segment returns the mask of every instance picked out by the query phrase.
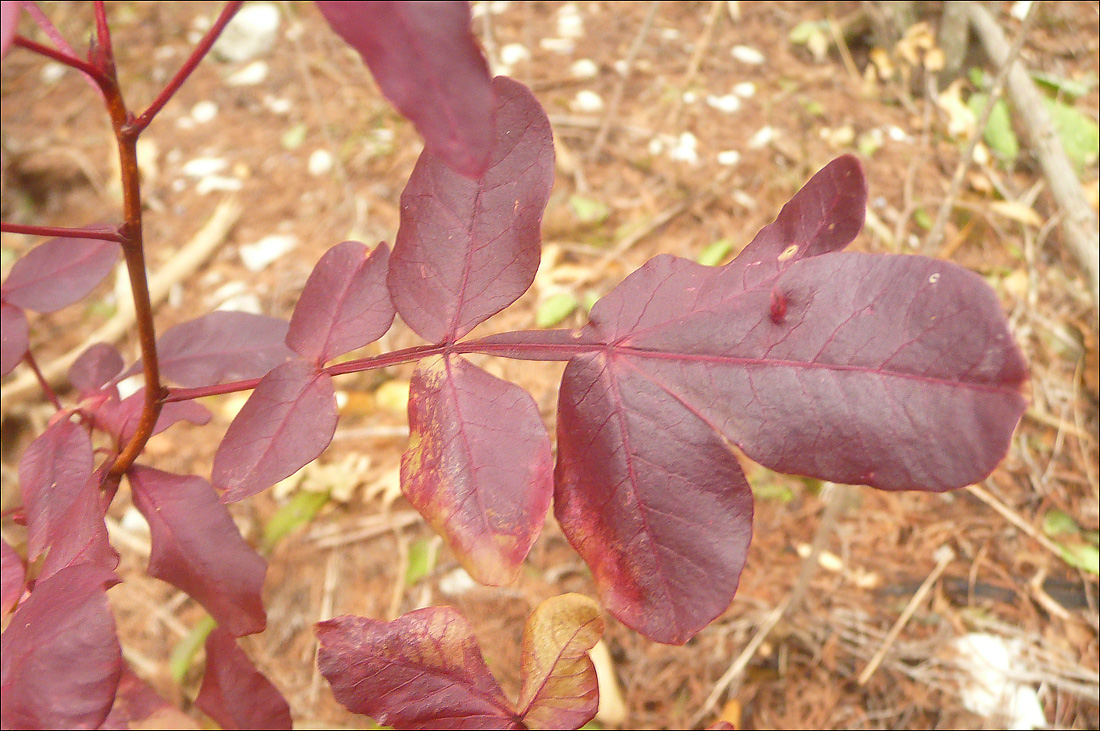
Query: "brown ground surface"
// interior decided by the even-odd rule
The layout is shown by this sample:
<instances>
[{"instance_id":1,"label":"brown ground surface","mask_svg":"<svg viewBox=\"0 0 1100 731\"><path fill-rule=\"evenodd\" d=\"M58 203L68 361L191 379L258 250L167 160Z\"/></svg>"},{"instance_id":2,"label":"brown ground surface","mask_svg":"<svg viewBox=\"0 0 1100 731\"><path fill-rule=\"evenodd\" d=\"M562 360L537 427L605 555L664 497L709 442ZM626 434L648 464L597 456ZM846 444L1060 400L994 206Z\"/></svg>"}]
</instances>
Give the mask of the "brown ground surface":
<instances>
[{"instance_id":1,"label":"brown ground surface","mask_svg":"<svg viewBox=\"0 0 1100 731\"><path fill-rule=\"evenodd\" d=\"M559 174L543 228L548 264L530 292L487 325L498 330L532 327L539 302L557 291L600 296L655 253L693 257L722 237L742 247L817 168L862 144L874 220L854 244L856 250L915 253L926 236L966 143L947 134L949 115L925 95L924 70L894 53L892 79L865 74L874 42L863 32L818 60L787 37L802 20L847 22L869 7L858 3L671 3L661 5L639 51L600 154L587 156L603 115L576 108L577 92L591 89L609 105L622 79L614 64L627 57L649 5L603 2L577 5L584 29L569 52L546 48L541 39L559 37L560 3L493 3L475 26L495 60L507 44L520 43L532 56L513 65L512 75L531 86L551 117L559 147ZM697 722L707 726L723 714L740 727L997 727L964 709L948 643L967 632L990 632L1019 639L1032 659L1020 668L1040 691L1048 722L1059 727L1098 728L1096 576L1072 568L972 494L890 494L851 487L824 544L832 557L813 573L805 599L775 627L719 707ZM287 5L266 81L251 87L225 83L242 65L206 60L145 136L155 145L145 172L150 266L156 270L206 222L226 193L201 194L181 166L195 157L221 157L242 184L240 220L198 275L182 283L156 315L161 330L207 311L232 294L251 293L264 313L287 317L314 262L329 246L348 238L393 241L398 221L397 199L421 145L415 133L382 98L362 65L307 4ZM394 491L405 416L386 402L411 371L407 366L340 380L348 397L337 440L320 461L329 465L358 456L366 466L343 478L358 487L275 548L267 581L268 631L243 642L249 654L286 696L300 725L371 726L338 705L315 669L312 622L344 613L387 619L424 604L454 603L471 619L490 665L513 695L518 685L519 643L524 617L540 600L566 590L596 595L586 570L551 520L516 586L446 592L457 563L444 547L428 576L406 585L406 558L433 535ZM984 487L1029 527L1057 507L1087 530L1097 531L1097 325L1082 271L1049 221L1058 213L1026 146L1014 170L991 163L973 165L948 227L943 255L978 272L997 290L1032 369L1031 405L1006 458ZM673 728L691 724L718 680L774 607L790 594L826 502L807 483L746 465L758 497L754 541L736 600L724 615L683 648L653 644L609 618L605 639L626 701L626 727ZM3 219L26 223L74 225L118 217L113 141L93 90L73 72L52 78L44 60L16 48L3 63ZM188 711L201 675L201 655L181 686L168 675L168 657L202 611L174 589L144 576L143 535L127 521L128 496L114 506L125 583L110 592L127 657L141 675ZM194 31L217 14L216 3L109 5L123 86L131 105L140 109L187 54ZM1029 68L1072 79L1098 78L1097 3L1045 3L1021 53ZM205 429L178 427L150 442L148 456L160 468L208 475L212 454L239 398L214 401L215 423ZM84 303L32 322L32 345L41 363L74 346L115 311L110 285ZM4 406L4 510L17 494L13 464L50 410L30 400ZM932 555L945 545L957 554L865 686L855 680L936 562ZM486 366L530 389L552 427L559 366L501 361ZM256 274L243 267L238 248L275 233L297 235L298 247ZM246 536L254 540L286 495L274 490L232 508ZM72 43L88 37L91 6L63 3L45 9ZM689 132L697 139L698 164L673 159L650 141ZM1002 216L990 205L1003 197L1024 201L1038 214L1038 226ZM572 194L604 204L608 218L595 226L579 220L568 199ZM706 103L747 81L756 88L734 113ZM381 344L388 349L414 345L417 338L399 323ZM330 151L338 165L320 176L307 171L316 150ZM206 124L183 121L204 100L215 103L218 115ZM5 264L36 243L4 234ZM648 230L636 244L596 266L624 235ZM730 54L740 44L759 50L766 62L748 65ZM595 78L575 79L570 65L580 58L596 62ZM1095 85L1075 106L1095 120L1099 99ZM993 9L1011 37L1020 25L999 2ZM710 17L717 24L693 71L689 70ZM1082 174L1095 206L1096 162ZM976 44L965 67L989 65ZM718 152L739 151L737 165L719 165ZM761 146L752 141L766 125L776 134ZM940 4L923 8L934 28ZM5 519L5 535L18 542L17 530ZM652 224L665 211L675 211L666 225Z\"/></svg>"}]
</instances>

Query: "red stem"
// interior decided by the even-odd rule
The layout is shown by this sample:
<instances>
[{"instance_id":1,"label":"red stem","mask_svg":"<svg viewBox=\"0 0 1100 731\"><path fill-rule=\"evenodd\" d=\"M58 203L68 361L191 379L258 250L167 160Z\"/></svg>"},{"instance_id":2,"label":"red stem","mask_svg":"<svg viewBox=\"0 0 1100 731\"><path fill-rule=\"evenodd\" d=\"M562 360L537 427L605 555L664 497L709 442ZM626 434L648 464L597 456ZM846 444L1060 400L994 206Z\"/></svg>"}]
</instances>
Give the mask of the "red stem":
<instances>
[{"instance_id":1,"label":"red stem","mask_svg":"<svg viewBox=\"0 0 1100 731\"><path fill-rule=\"evenodd\" d=\"M78 70L87 75L98 84L102 79L102 74L92 65L78 58L67 53L36 42L21 35L16 35L13 44L35 52Z\"/></svg>"},{"instance_id":2,"label":"red stem","mask_svg":"<svg viewBox=\"0 0 1100 731\"><path fill-rule=\"evenodd\" d=\"M360 359L330 365L322 369L325 374L333 376L378 369L413 362L432 355L476 353L521 360L567 360L575 355L600 349L606 347L604 343L590 342L567 344L554 336L566 331L551 330L544 333L537 331L523 331L531 339L519 338L507 343L497 343L478 340L411 347ZM216 385L190 388L174 388L169 390L164 402L175 402L254 389L262 379L254 378ZM544 340L538 338L544 334Z\"/></svg>"},{"instance_id":3,"label":"red stem","mask_svg":"<svg viewBox=\"0 0 1100 731\"><path fill-rule=\"evenodd\" d=\"M24 355L24 361L31 369L45 394L59 412L63 407L58 396L47 380L43 375L29 348Z\"/></svg>"},{"instance_id":4,"label":"red stem","mask_svg":"<svg viewBox=\"0 0 1100 731\"><path fill-rule=\"evenodd\" d=\"M86 228L74 228L39 226L0 222L0 232L53 237L65 237L111 241L122 243L123 238L117 230L109 231Z\"/></svg>"},{"instance_id":5,"label":"red stem","mask_svg":"<svg viewBox=\"0 0 1100 731\"><path fill-rule=\"evenodd\" d=\"M204 36L181 67L145 111L138 116L132 123L134 130L138 133L146 128L186 80L209 51L225 27L243 4L243 0L236 0L227 4L216 21Z\"/></svg>"}]
</instances>

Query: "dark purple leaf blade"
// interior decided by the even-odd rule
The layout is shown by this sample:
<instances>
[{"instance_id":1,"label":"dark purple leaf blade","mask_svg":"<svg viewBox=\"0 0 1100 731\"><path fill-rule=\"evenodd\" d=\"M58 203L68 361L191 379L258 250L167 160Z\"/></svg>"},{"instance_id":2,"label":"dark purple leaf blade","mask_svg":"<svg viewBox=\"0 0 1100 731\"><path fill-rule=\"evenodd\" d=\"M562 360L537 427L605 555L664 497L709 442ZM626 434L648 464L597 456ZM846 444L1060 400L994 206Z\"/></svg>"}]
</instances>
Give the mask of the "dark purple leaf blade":
<instances>
[{"instance_id":1,"label":"dark purple leaf blade","mask_svg":"<svg viewBox=\"0 0 1100 731\"><path fill-rule=\"evenodd\" d=\"M99 390L122 372L125 366L122 356L114 346L104 343L96 343L87 348L77 359L69 369L69 381L80 392L91 392Z\"/></svg>"},{"instance_id":2,"label":"dark purple leaf blade","mask_svg":"<svg viewBox=\"0 0 1100 731\"><path fill-rule=\"evenodd\" d=\"M152 542L148 573L181 589L199 602L219 624L236 637L263 631L267 622L262 602L262 592L267 565L264 559L243 539L228 512L209 483L200 477L173 474L136 465L128 473L133 489L134 504L149 523Z\"/></svg>"},{"instance_id":3,"label":"dark purple leaf blade","mask_svg":"<svg viewBox=\"0 0 1100 731\"><path fill-rule=\"evenodd\" d=\"M25 587L25 569L22 559L14 549L4 540L0 539L0 582L0 614L5 615L15 606L22 595Z\"/></svg>"},{"instance_id":4,"label":"dark purple leaf blade","mask_svg":"<svg viewBox=\"0 0 1100 731\"><path fill-rule=\"evenodd\" d=\"M918 257L836 253L797 262L771 283L730 299L715 308L643 330L622 340L621 356L743 449L749 457L775 470L888 489L948 490L983 480L1003 457L1025 404L1026 365L1009 332L995 295L978 276L951 263ZM785 315L775 318L776 298L784 302Z\"/></svg>"},{"instance_id":5,"label":"dark purple leaf blade","mask_svg":"<svg viewBox=\"0 0 1100 731\"><path fill-rule=\"evenodd\" d=\"M810 179L781 210L775 221L764 227L733 261L722 268L725 272L722 281L725 297L733 292L750 288L773 277L799 260L841 250L853 240L862 228L866 211L867 185L859 160L854 155L844 155L833 160Z\"/></svg>"},{"instance_id":6,"label":"dark purple leaf blade","mask_svg":"<svg viewBox=\"0 0 1100 731\"><path fill-rule=\"evenodd\" d=\"M211 632L206 641L206 669L201 687L195 702L200 709L226 730L249 729L291 729L292 721L289 705L278 690L253 664L237 644L232 634L219 626Z\"/></svg>"},{"instance_id":7,"label":"dark purple leaf blade","mask_svg":"<svg viewBox=\"0 0 1100 731\"><path fill-rule=\"evenodd\" d=\"M481 177L471 180L456 174L427 149L422 153L401 197L401 220L387 279L396 309L406 323L423 338L433 343L461 338L481 322L513 303L531 285L539 263L541 243L540 224L553 181L554 156L551 129L544 111L527 88L509 78L497 77L493 82L497 107L497 134L490 167Z\"/></svg>"},{"instance_id":8,"label":"dark purple leaf blade","mask_svg":"<svg viewBox=\"0 0 1100 731\"><path fill-rule=\"evenodd\" d=\"M424 138L426 148L457 172L470 177L479 177L488 166L493 145L493 94L488 66L472 34L469 4L448 2L316 2L317 6L331 27L350 45L357 50L371 71L382 92L417 129Z\"/></svg>"},{"instance_id":9,"label":"dark purple leaf blade","mask_svg":"<svg viewBox=\"0 0 1100 731\"><path fill-rule=\"evenodd\" d=\"M25 314L22 309L3 301L0 305L0 376L4 376L11 372L22 359L26 353L29 346L29 326Z\"/></svg>"},{"instance_id":10,"label":"dark purple leaf blade","mask_svg":"<svg viewBox=\"0 0 1100 731\"><path fill-rule=\"evenodd\" d=\"M99 488L105 468L101 468L92 474L85 485L73 498L67 509L60 515L49 539L49 550L38 574L39 582L66 568L80 564L91 564L112 571L118 566L119 556L110 543L105 523Z\"/></svg>"},{"instance_id":11,"label":"dark purple leaf blade","mask_svg":"<svg viewBox=\"0 0 1100 731\"><path fill-rule=\"evenodd\" d=\"M122 658L112 613L104 590L118 581L112 572L88 563L65 569L37 586L29 597L19 606L3 636L3 651L0 663L0 689L3 699L0 709L0 721L4 728L58 728L87 729L99 727L110 711L121 674Z\"/></svg>"},{"instance_id":12,"label":"dark purple leaf blade","mask_svg":"<svg viewBox=\"0 0 1100 731\"><path fill-rule=\"evenodd\" d=\"M122 670L122 674L111 710L99 729L118 729L122 731L133 728L201 728L191 718L159 696L153 688L135 674L124 661Z\"/></svg>"},{"instance_id":13,"label":"dark purple leaf blade","mask_svg":"<svg viewBox=\"0 0 1100 731\"><path fill-rule=\"evenodd\" d=\"M121 247L115 242L96 239L70 238L55 238L38 245L14 265L1 289L4 301L38 312L52 312L79 301L110 273L119 257Z\"/></svg>"},{"instance_id":14,"label":"dark purple leaf blade","mask_svg":"<svg viewBox=\"0 0 1100 731\"><path fill-rule=\"evenodd\" d=\"M401 461L401 488L412 505L444 536L466 570L479 582L504 586L513 580L540 531L553 493L551 443L533 398L522 388L493 376L458 356L445 356L421 362L411 379L409 406L410 443Z\"/></svg>"},{"instance_id":15,"label":"dark purple leaf blade","mask_svg":"<svg viewBox=\"0 0 1100 731\"><path fill-rule=\"evenodd\" d=\"M97 428L113 434L120 444L125 444L132 438L138 427L145 403L144 398L145 391L143 387L120 402L112 394L97 407L93 417ZM151 437L159 434L178 422L184 421L203 426L211 420L211 413L206 407L196 401L178 401L163 404L152 432Z\"/></svg>"},{"instance_id":16,"label":"dark purple leaf blade","mask_svg":"<svg viewBox=\"0 0 1100 731\"><path fill-rule=\"evenodd\" d=\"M235 502L266 489L295 472L321 454L331 441L338 419L338 411L331 378L304 360L292 360L274 369L262 380L230 426L215 455L212 482L223 492L222 502Z\"/></svg>"},{"instance_id":17,"label":"dark purple leaf blade","mask_svg":"<svg viewBox=\"0 0 1100 731\"><path fill-rule=\"evenodd\" d=\"M303 358L322 364L334 358L373 342L383 335L391 326L395 312L386 283L390 248L383 242L369 253L363 244L353 241L345 241L326 252L317 263L304 288L291 318L286 343Z\"/></svg>"},{"instance_id":18,"label":"dark purple leaf blade","mask_svg":"<svg viewBox=\"0 0 1100 731\"><path fill-rule=\"evenodd\" d=\"M652 639L671 644L683 644L727 608L734 595L750 541L752 526L752 496L740 467L724 441L708 425L629 362L614 355L594 354L575 357L567 366L559 397L558 424L558 461L555 476L554 512L568 540L590 566L604 605L619 620Z\"/></svg>"},{"instance_id":19,"label":"dark purple leaf blade","mask_svg":"<svg viewBox=\"0 0 1100 731\"><path fill-rule=\"evenodd\" d=\"M373 717L381 724L406 729L522 729L511 706L486 665L467 621L456 609L444 606L415 610L389 623L346 615L314 625L320 644L318 667L332 689L337 701L353 712Z\"/></svg>"},{"instance_id":20,"label":"dark purple leaf blade","mask_svg":"<svg viewBox=\"0 0 1100 731\"><path fill-rule=\"evenodd\" d=\"M289 324L281 319L242 312L218 311L170 328L158 340L159 363L163 376L183 387L198 387L260 377L295 355L285 344ZM139 363L128 372L135 373L140 371Z\"/></svg>"},{"instance_id":21,"label":"dark purple leaf blade","mask_svg":"<svg viewBox=\"0 0 1100 731\"><path fill-rule=\"evenodd\" d=\"M56 534L65 529L64 515L77 496L87 485L92 476L93 458L91 441L84 428L67 420L61 420L51 425L28 446L19 463L20 484L28 531L28 560L35 561L49 545Z\"/></svg>"}]
</instances>

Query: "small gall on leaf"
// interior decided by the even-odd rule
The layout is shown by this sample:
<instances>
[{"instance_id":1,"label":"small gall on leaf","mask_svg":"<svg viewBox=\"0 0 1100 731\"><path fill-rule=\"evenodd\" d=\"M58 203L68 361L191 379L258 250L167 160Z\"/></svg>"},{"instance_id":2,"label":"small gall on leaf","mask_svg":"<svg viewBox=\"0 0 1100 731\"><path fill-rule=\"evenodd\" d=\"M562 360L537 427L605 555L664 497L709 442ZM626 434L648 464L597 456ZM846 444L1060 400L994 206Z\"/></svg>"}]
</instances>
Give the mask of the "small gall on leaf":
<instances>
[{"instance_id":1,"label":"small gall on leaf","mask_svg":"<svg viewBox=\"0 0 1100 731\"><path fill-rule=\"evenodd\" d=\"M769 313L771 321L775 324L782 324L785 320L788 308L788 296L773 289L770 296Z\"/></svg>"}]
</instances>

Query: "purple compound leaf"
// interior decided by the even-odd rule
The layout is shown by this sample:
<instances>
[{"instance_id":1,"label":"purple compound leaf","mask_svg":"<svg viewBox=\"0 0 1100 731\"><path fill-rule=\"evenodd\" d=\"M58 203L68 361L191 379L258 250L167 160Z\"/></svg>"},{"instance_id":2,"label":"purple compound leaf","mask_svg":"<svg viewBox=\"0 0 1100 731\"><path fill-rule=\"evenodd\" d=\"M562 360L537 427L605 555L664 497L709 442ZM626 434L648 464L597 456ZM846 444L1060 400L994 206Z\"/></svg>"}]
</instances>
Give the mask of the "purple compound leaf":
<instances>
[{"instance_id":1,"label":"purple compound leaf","mask_svg":"<svg viewBox=\"0 0 1100 731\"><path fill-rule=\"evenodd\" d=\"M526 86L499 76L493 81L497 107L497 134L489 169L473 181L456 174L428 149L422 153L401 197L401 222L386 278L398 313L412 329L429 342L453 341L463 336L481 322L513 303L531 284L539 263L541 242L540 225L553 180L554 157L551 130L544 111Z\"/></svg>"},{"instance_id":2,"label":"purple compound leaf","mask_svg":"<svg viewBox=\"0 0 1100 731\"><path fill-rule=\"evenodd\" d=\"M77 359L69 369L69 381L79 392L86 393L97 391L109 383L117 376L121 374L125 366L125 362L116 348L106 343L96 343L85 350Z\"/></svg>"},{"instance_id":3,"label":"purple compound leaf","mask_svg":"<svg viewBox=\"0 0 1100 731\"><path fill-rule=\"evenodd\" d=\"M195 704L224 730L246 729L291 729L292 721L289 705L275 686L258 670L239 646L231 633L220 626L211 632L206 641L206 670Z\"/></svg>"},{"instance_id":4,"label":"purple compound leaf","mask_svg":"<svg viewBox=\"0 0 1100 731\"><path fill-rule=\"evenodd\" d=\"M161 371L166 378L184 387L198 387L261 377L295 355L285 344L288 322L277 318L242 312L218 311L170 328L159 338L157 346ZM129 370L128 374L140 372L140 362Z\"/></svg>"},{"instance_id":5,"label":"purple compound leaf","mask_svg":"<svg viewBox=\"0 0 1100 731\"><path fill-rule=\"evenodd\" d=\"M12 371L25 355L29 346L29 326L23 309L3 301L0 305L0 376L6 375Z\"/></svg>"},{"instance_id":6,"label":"purple compound leaf","mask_svg":"<svg viewBox=\"0 0 1100 731\"><path fill-rule=\"evenodd\" d=\"M0 724L5 728L49 728L94 729L103 722L112 706L122 671L122 658L113 616L106 597L106 588L118 582L112 571L90 564L81 564L66 569L36 585L30 596L19 606L3 636L3 652L0 661L0 689L3 699L0 709Z\"/></svg>"},{"instance_id":7,"label":"purple compound leaf","mask_svg":"<svg viewBox=\"0 0 1100 731\"><path fill-rule=\"evenodd\" d=\"M35 561L49 545L58 532L65 529L64 516L80 492L88 485L93 473L93 460L92 445L86 430L73 422L63 419L52 424L27 447L19 463L20 486L27 522L28 560Z\"/></svg>"},{"instance_id":8,"label":"purple compound leaf","mask_svg":"<svg viewBox=\"0 0 1100 731\"><path fill-rule=\"evenodd\" d=\"M134 466L128 473L133 489L134 504L149 523L153 545L147 573L184 591L200 603L220 625L236 637L263 631L266 619L261 596L267 565L263 558L243 539L228 512L209 483L200 477L173 474L142 466Z\"/></svg>"},{"instance_id":9,"label":"purple compound leaf","mask_svg":"<svg viewBox=\"0 0 1100 731\"><path fill-rule=\"evenodd\" d=\"M401 463L401 486L408 500L448 542L467 571L482 584L503 585L513 581L541 529L552 494L552 458L549 437L534 400L524 389L490 375L457 355L426 360L417 367L410 384L409 415L410 441Z\"/></svg>"},{"instance_id":10,"label":"purple compound leaf","mask_svg":"<svg viewBox=\"0 0 1100 731\"><path fill-rule=\"evenodd\" d=\"M116 242L97 239L73 238L55 238L38 245L16 263L0 289L4 301L28 309L45 313L54 311L81 300L110 273L119 257L120 247Z\"/></svg>"},{"instance_id":11,"label":"purple compound leaf","mask_svg":"<svg viewBox=\"0 0 1100 731\"><path fill-rule=\"evenodd\" d=\"M488 168L493 145L493 93L488 65L478 46L471 29L470 9L466 2L316 2L317 7L333 29L350 45L357 50L371 71L382 92L417 129L425 139L425 148L452 169L465 176L477 178Z\"/></svg>"},{"instance_id":12,"label":"purple compound leaf","mask_svg":"<svg viewBox=\"0 0 1100 731\"><path fill-rule=\"evenodd\" d=\"M395 312L386 284L389 250L384 242L370 252L359 242L345 241L326 252L318 262L306 283L290 322L286 343L303 358L320 364L375 341L391 327Z\"/></svg>"},{"instance_id":13,"label":"purple compound leaf","mask_svg":"<svg viewBox=\"0 0 1100 731\"><path fill-rule=\"evenodd\" d=\"M215 455L212 482L223 492L222 502L234 502L264 490L292 474L321 454L331 441L338 419L338 411L331 378L306 361L295 359L277 367L265 376L231 424Z\"/></svg>"},{"instance_id":14,"label":"purple compound leaf","mask_svg":"<svg viewBox=\"0 0 1100 731\"><path fill-rule=\"evenodd\" d=\"M0 615L7 615L18 602L22 595L25 587L25 569L22 559L14 549L4 540L0 539Z\"/></svg>"},{"instance_id":15,"label":"purple compound leaf","mask_svg":"<svg viewBox=\"0 0 1100 731\"><path fill-rule=\"evenodd\" d=\"M338 702L353 712L373 717L379 724L406 729L524 729L512 707L486 665L468 622L455 608L443 606L412 611L389 623L355 616L342 616L314 625L321 646L318 658L319 671L328 681Z\"/></svg>"}]
</instances>

